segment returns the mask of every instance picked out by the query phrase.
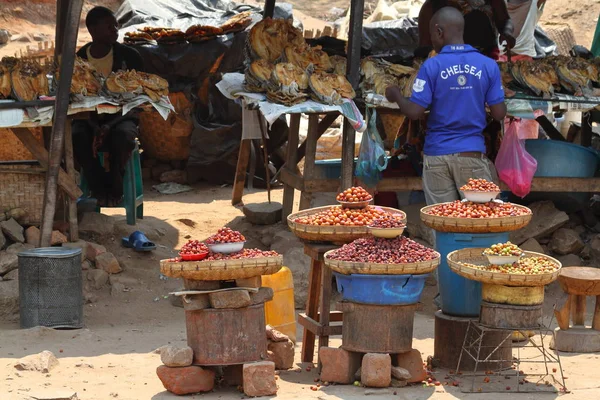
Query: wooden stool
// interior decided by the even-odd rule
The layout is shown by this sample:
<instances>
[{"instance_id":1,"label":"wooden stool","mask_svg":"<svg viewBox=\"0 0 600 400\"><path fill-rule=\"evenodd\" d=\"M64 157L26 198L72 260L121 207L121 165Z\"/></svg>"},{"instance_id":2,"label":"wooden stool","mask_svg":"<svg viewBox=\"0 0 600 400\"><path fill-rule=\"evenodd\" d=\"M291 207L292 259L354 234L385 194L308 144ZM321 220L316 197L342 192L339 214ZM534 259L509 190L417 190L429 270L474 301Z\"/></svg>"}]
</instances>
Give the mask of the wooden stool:
<instances>
[{"instance_id":1,"label":"wooden stool","mask_svg":"<svg viewBox=\"0 0 600 400\"><path fill-rule=\"evenodd\" d=\"M308 298L306 308L306 313L301 313L298 318L298 323L304 327L304 332L302 344L301 362L313 362L314 355L315 337L319 336L319 342L318 347L327 347L329 343L329 336L338 335L342 335L342 326L329 326L330 322L339 322L343 321L343 313L338 311L330 311L332 273L331 269L323 266L324 254L328 251L339 248L339 246L320 244L314 244L306 243L304 247L304 251L311 259L311 266L309 278L309 285Z\"/></svg>"},{"instance_id":2,"label":"wooden stool","mask_svg":"<svg viewBox=\"0 0 600 400\"><path fill-rule=\"evenodd\" d=\"M579 352L595 352L600 351L600 269L589 267L568 267L562 269L558 279L563 291L569 295L567 301L559 308L555 306L554 312L559 327L556 331L555 348L560 351ZM586 302L586 296L596 296L595 309L591 329L586 328L585 324ZM569 326L572 319L573 327Z\"/></svg>"}]
</instances>

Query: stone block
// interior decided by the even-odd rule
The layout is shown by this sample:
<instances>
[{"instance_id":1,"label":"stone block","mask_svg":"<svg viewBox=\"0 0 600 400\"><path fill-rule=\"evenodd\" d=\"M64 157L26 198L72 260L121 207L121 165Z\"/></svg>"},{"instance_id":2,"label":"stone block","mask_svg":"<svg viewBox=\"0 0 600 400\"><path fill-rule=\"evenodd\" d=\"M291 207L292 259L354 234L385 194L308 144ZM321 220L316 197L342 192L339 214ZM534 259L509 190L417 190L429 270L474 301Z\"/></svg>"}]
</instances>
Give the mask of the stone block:
<instances>
[{"instance_id":1,"label":"stone block","mask_svg":"<svg viewBox=\"0 0 600 400\"><path fill-rule=\"evenodd\" d=\"M542 201L531 204L530 207L533 213L533 217L530 223L525 227L510 234L510 239L513 243L520 245L530 238L533 238L538 240L553 233L564 225L569 222L569 216L564 212L558 210L551 201Z\"/></svg>"},{"instance_id":2,"label":"stone block","mask_svg":"<svg viewBox=\"0 0 600 400\"><path fill-rule=\"evenodd\" d=\"M97 257L101 254L106 253L106 250L107 251L105 247L101 245L93 243L87 243L87 246L85 250L86 258L91 261L95 262Z\"/></svg>"},{"instance_id":3,"label":"stone block","mask_svg":"<svg viewBox=\"0 0 600 400\"><path fill-rule=\"evenodd\" d=\"M243 365L243 389L245 394L251 397L272 396L277 394L277 387L275 375L275 365L273 362L265 361L266 362L261 362L246 364Z\"/></svg>"},{"instance_id":4,"label":"stone block","mask_svg":"<svg viewBox=\"0 0 600 400\"><path fill-rule=\"evenodd\" d=\"M111 217L100 213L92 212L88 212L83 215L83 217L79 223L79 229L80 233L93 234L99 236L104 236L113 235L115 226L114 219Z\"/></svg>"},{"instance_id":5,"label":"stone block","mask_svg":"<svg viewBox=\"0 0 600 400\"><path fill-rule=\"evenodd\" d=\"M409 371L403 368L399 367L392 367L391 371L392 373L392 377L398 380L409 381L412 377Z\"/></svg>"},{"instance_id":6,"label":"stone block","mask_svg":"<svg viewBox=\"0 0 600 400\"><path fill-rule=\"evenodd\" d=\"M26 243L30 244L34 246L39 246L40 242L41 233L39 229L35 226L31 226L25 231Z\"/></svg>"},{"instance_id":7,"label":"stone block","mask_svg":"<svg viewBox=\"0 0 600 400\"><path fill-rule=\"evenodd\" d=\"M193 349L187 346L181 347L170 345L162 349L161 354L161 361L165 366L170 367L186 367L192 365L193 359Z\"/></svg>"},{"instance_id":8,"label":"stone block","mask_svg":"<svg viewBox=\"0 0 600 400\"><path fill-rule=\"evenodd\" d=\"M234 309L247 307L251 304L251 300L248 291L242 290L232 290L226 291L213 293L209 294L211 306L218 309Z\"/></svg>"},{"instance_id":9,"label":"stone block","mask_svg":"<svg viewBox=\"0 0 600 400\"><path fill-rule=\"evenodd\" d=\"M273 354L270 361L274 362L276 370L287 370L293 367L294 363L295 352L294 343L289 339L284 342L268 342L268 350Z\"/></svg>"},{"instance_id":10,"label":"stone block","mask_svg":"<svg viewBox=\"0 0 600 400\"><path fill-rule=\"evenodd\" d=\"M272 225L281 221L282 217L282 204L275 202L265 202L263 203L255 203L244 205L243 212L249 222L256 225Z\"/></svg>"},{"instance_id":11,"label":"stone block","mask_svg":"<svg viewBox=\"0 0 600 400\"><path fill-rule=\"evenodd\" d=\"M579 235L574 231L570 229L561 228L556 231L553 235L549 245L550 250L557 254L561 255L574 254L578 254L584 248L584 244Z\"/></svg>"},{"instance_id":12,"label":"stone block","mask_svg":"<svg viewBox=\"0 0 600 400\"><path fill-rule=\"evenodd\" d=\"M555 329L555 338L551 339L550 348L558 351L576 353L591 353L600 352L600 332L589 328L574 327L567 330Z\"/></svg>"},{"instance_id":13,"label":"stone block","mask_svg":"<svg viewBox=\"0 0 600 400\"><path fill-rule=\"evenodd\" d=\"M273 289L269 287L262 287L255 293L250 293L251 305L263 304L273 299L274 293Z\"/></svg>"},{"instance_id":14,"label":"stone block","mask_svg":"<svg viewBox=\"0 0 600 400\"><path fill-rule=\"evenodd\" d=\"M212 370L194 366L173 368L162 365L157 368L157 374L166 390L177 395L183 395L204 392L208 392L213 390L215 382L215 374Z\"/></svg>"},{"instance_id":15,"label":"stone block","mask_svg":"<svg viewBox=\"0 0 600 400\"><path fill-rule=\"evenodd\" d=\"M184 283L184 288L187 290L193 290L202 291L217 290L221 288L220 281L201 281L195 280L183 279Z\"/></svg>"},{"instance_id":16,"label":"stone block","mask_svg":"<svg viewBox=\"0 0 600 400\"><path fill-rule=\"evenodd\" d=\"M326 382L344 384L350 384L354 382L356 372L361 368L362 354L350 352L341 348L321 347L319 350L319 359L322 365L321 374L321 381Z\"/></svg>"},{"instance_id":17,"label":"stone block","mask_svg":"<svg viewBox=\"0 0 600 400\"><path fill-rule=\"evenodd\" d=\"M96 268L103 270L110 274L116 274L122 272L122 268L120 266L118 261L115 256L111 253L103 253L97 256L95 261L96 265Z\"/></svg>"},{"instance_id":18,"label":"stone block","mask_svg":"<svg viewBox=\"0 0 600 400\"><path fill-rule=\"evenodd\" d=\"M87 249L88 247L88 243L83 240L79 240L75 242L70 242L64 243L63 242L62 247L69 248L76 248L81 249L81 258L82 264L86 258Z\"/></svg>"},{"instance_id":19,"label":"stone block","mask_svg":"<svg viewBox=\"0 0 600 400\"><path fill-rule=\"evenodd\" d=\"M519 246L521 249L525 251L529 251L539 253L544 253L544 249L542 247L536 239L531 238L529 239Z\"/></svg>"},{"instance_id":20,"label":"stone block","mask_svg":"<svg viewBox=\"0 0 600 400\"><path fill-rule=\"evenodd\" d=\"M423 381L427 378L427 374L423 365L423 361L421 353L418 350L414 349L409 352L397 354L394 355L393 364L404 369L408 371L412 378L407 382L412 383L418 383Z\"/></svg>"},{"instance_id":21,"label":"stone block","mask_svg":"<svg viewBox=\"0 0 600 400\"><path fill-rule=\"evenodd\" d=\"M25 243L24 231L23 227L18 224L16 220L11 218L7 221L0 222L0 227L3 233L14 242L19 243Z\"/></svg>"},{"instance_id":22,"label":"stone block","mask_svg":"<svg viewBox=\"0 0 600 400\"><path fill-rule=\"evenodd\" d=\"M51 232L51 244L52 246L61 245L68 242L68 240L66 236L59 231L57 230Z\"/></svg>"},{"instance_id":23,"label":"stone block","mask_svg":"<svg viewBox=\"0 0 600 400\"><path fill-rule=\"evenodd\" d=\"M368 387L382 388L389 387L391 383L391 370L392 364L390 355L386 354L367 353L362 359L361 372L361 383Z\"/></svg>"},{"instance_id":24,"label":"stone block","mask_svg":"<svg viewBox=\"0 0 600 400\"><path fill-rule=\"evenodd\" d=\"M262 285L262 281L261 276L257 276L255 277L243 279L238 279L235 281L236 285L236 287L253 288L260 288Z\"/></svg>"}]
</instances>

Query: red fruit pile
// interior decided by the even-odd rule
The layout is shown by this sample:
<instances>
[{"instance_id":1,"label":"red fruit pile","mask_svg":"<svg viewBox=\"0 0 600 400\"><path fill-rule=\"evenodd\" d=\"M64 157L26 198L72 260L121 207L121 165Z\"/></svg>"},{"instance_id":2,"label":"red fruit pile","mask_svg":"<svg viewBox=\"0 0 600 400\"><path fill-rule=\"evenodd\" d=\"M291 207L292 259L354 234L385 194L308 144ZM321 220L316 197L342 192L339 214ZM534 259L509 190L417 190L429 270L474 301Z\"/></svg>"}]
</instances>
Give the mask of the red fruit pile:
<instances>
[{"instance_id":1,"label":"red fruit pile","mask_svg":"<svg viewBox=\"0 0 600 400\"><path fill-rule=\"evenodd\" d=\"M404 216L397 214L387 214L374 220L368 226L375 228L404 228L406 225Z\"/></svg>"},{"instance_id":2,"label":"red fruit pile","mask_svg":"<svg viewBox=\"0 0 600 400\"><path fill-rule=\"evenodd\" d=\"M179 252L180 255L194 255L208 253L209 251L208 247L204 243L197 240L190 240L183 246Z\"/></svg>"},{"instance_id":3,"label":"red fruit pile","mask_svg":"<svg viewBox=\"0 0 600 400\"><path fill-rule=\"evenodd\" d=\"M311 225L323 225L328 226L332 225L339 226L368 226L373 220L388 214L384 211L375 207L369 206L363 209L355 209L345 208L338 206L332 206L331 208L312 215L294 219L296 223Z\"/></svg>"},{"instance_id":4,"label":"red fruit pile","mask_svg":"<svg viewBox=\"0 0 600 400\"><path fill-rule=\"evenodd\" d=\"M521 207L517 207L510 203L501 203L493 202L481 203L465 202L457 200L451 203L445 203L432 207L426 214L443 217L468 218L496 218L512 216L521 216L531 214L528 209Z\"/></svg>"},{"instance_id":5,"label":"red fruit pile","mask_svg":"<svg viewBox=\"0 0 600 400\"><path fill-rule=\"evenodd\" d=\"M486 179L475 179L471 178L466 185L463 186L459 189L462 191L488 192L500 192L500 189L495 183L487 181Z\"/></svg>"},{"instance_id":6,"label":"red fruit pile","mask_svg":"<svg viewBox=\"0 0 600 400\"><path fill-rule=\"evenodd\" d=\"M210 253L203 261L231 260L240 259L248 259L264 257L275 257L279 255L276 251L265 251L258 249L243 249L242 251L234 253L227 254L221 253Z\"/></svg>"},{"instance_id":7,"label":"red fruit pile","mask_svg":"<svg viewBox=\"0 0 600 400\"><path fill-rule=\"evenodd\" d=\"M338 194L336 198L338 201L347 202L357 202L370 201L373 199L372 195L367 192L364 188L360 187L352 187Z\"/></svg>"},{"instance_id":8,"label":"red fruit pile","mask_svg":"<svg viewBox=\"0 0 600 400\"><path fill-rule=\"evenodd\" d=\"M239 232L235 231L228 227L224 227L219 229L217 233L206 240L206 244L217 244L228 243L243 242L247 239Z\"/></svg>"},{"instance_id":9,"label":"red fruit pile","mask_svg":"<svg viewBox=\"0 0 600 400\"><path fill-rule=\"evenodd\" d=\"M358 239L351 243L345 245L329 254L330 259L342 261L388 264L394 264L411 263L432 260L440 256L435 251L405 237L399 237L395 239L386 239L370 237Z\"/></svg>"}]
</instances>

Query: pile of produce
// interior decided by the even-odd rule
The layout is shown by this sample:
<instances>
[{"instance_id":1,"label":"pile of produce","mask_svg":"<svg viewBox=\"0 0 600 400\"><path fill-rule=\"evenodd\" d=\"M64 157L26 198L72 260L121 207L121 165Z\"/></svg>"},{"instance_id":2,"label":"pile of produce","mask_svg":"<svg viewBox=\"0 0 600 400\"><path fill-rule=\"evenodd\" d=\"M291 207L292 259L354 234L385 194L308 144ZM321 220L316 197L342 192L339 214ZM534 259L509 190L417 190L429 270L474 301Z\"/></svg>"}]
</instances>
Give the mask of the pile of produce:
<instances>
[{"instance_id":1,"label":"pile of produce","mask_svg":"<svg viewBox=\"0 0 600 400\"><path fill-rule=\"evenodd\" d=\"M206 41L215 39L219 35L223 34L223 30L221 28L217 27L202 25L194 25L186 30L185 34L185 38L188 42L193 43L198 43Z\"/></svg>"},{"instance_id":2,"label":"pile of produce","mask_svg":"<svg viewBox=\"0 0 600 400\"><path fill-rule=\"evenodd\" d=\"M220 253L209 253L208 257L203 260L206 261L215 261L226 260L247 259L267 257L276 257L280 255L275 251L265 251L258 249L244 249L239 252L226 254Z\"/></svg>"},{"instance_id":3,"label":"pile of produce","mask_svg":"<svg viewBox=\"0 0 600 400\"><path fill-rule=\"evenodd\" d=\"M0 80L0 93L3 98L7 98L10 96L19 101L30 101L35 100L42 96L49 94L49 85L45 70L37 61L29 59L18 59L11 57L3 57L1 65L0 72L2 76Z\"/></svg>"},{"instance_id":4,"label":"pile of produce","mask_svg":"<svg viewBox=\"0 0 600 400\"><path fill-rule=\"evenodd\" d=\"M484 271L501 273L506 274L515 274L536 275L552 273L559 269L559 265L544 257L529 257L525 258L521 258L519 261L512 264L498 265L478 265L461 262L460 264L464 266Z\"/></svg>"},{"instance_id":5,"label":"pile of produce","mask_svg":"<svg viewBox=\"0 0 600 400\"><path fill-rule=\"evenodd\" d=\"M403 236L393 239L386 239L370 237L358 239L351 243L329 253L328 258L341 261L386 264L394 264L413 263L433 260L439 257L439 253Z\"/></svg>"},{"instance_id":6,"label":"pile of produce","mask_svg":"<svg viewBox=\"0 0 600 400\"><path fill-rule=\"evenodd\" d=\"M307 45L300 30L293 27L292 23L286 20L266 18L252 27L248 36L246 52L245 90L252 92L266 92L269 101L290 106L306 100L309 96L315 100L327 104L341 104L344 98L351 99L355 97L354 90L343 74L337 73L345 68L345 64L339 58L334 61L324 52L320 46L311 47Z\"/></svg>"},{"instance_id":7,"label":"pile of produce","mask_svg":"<svg viewBox=\"0 0 600 400\"><path fill-rule=\"evenodd\" d=\"M232 230L232 229L227 227L223 227L218 230L217 234L210 237L206 240L206 244L219 244L230 243L245 242L246 238L240 232Z\"/></svg>"},{"instance_id":8,"label":"pile of produce","mask_svg":"<svg viewBox=\"0 0 600 400\"><path fill-rule=\"evenodd\" d=\"M376 228L391 229L398 228L402 228L406 227L405 220L401 215L387 214L374 220L369 225L369 227Z\"/></svg>"},{"instance_id":9,"label":"pile of produce","mask_svg":"<svg viewBox=\"0 0 600 400\"><path fill-rule=\"evenodd\" d=\"M531 61L521 60L512 64L504 63L499 64L502 74L503 83L505 87L514 87L527 90L538 96L546 98L551 97L556 92L580 96L593 96L593 84L600 84L600 78L598 65L600 65L600 59L588 60L579 57L561 56L551 56L545 58Z\"/></svg>"},{"instance_id":10,"label":"pile of produce","mask_svg":"<svg viewBox=\"0 0 600 400\"><path fill-rule=\"evenodd\" d=\"M373 199L372 195L363 188L359 186L360 187L352 187L347 189L340 193L336 196L336 200L342 202L357 202L370 201Z\"/></svg>"},{"instance_id":11,"label":"pile of produce","mask_svg":"<svg viewBox=\"0 0 600 400\"><path fill-rule=\"evenodd\" d=\"M209 249L204 243L197 240L190 240L183 246L179 252L180 255L198 255L202 254L209 253Z\"/></svg>"},{"instance_id":12,"label":"pile of produce","mask_svg":"<svg viewBox=\"0 0 600 400\"><path fill-rule=\"evenodd\" d=\"M518 246L510 242L494 244L489 248L485 249L483 253L484 255L499 256L519 256L523 254L523 250L518 247Z\"/></svg>"},{"instance_id":13,"label":"pile of produce","mask_svg":"<svg viewBox=\"0 0 600 400\"><path fill-rule=\"evenodd\" d=\"M134 70L120 71L111 73L105 82L105 86L110 95L114 97L119 98L144 94L148 95L152 101L156 102L160 100L161 96L166 96L169 92L169 86L167 81L159 76L142 72L138 72Z\"/></svg>"},{"instance_id":14,"label":"pile of produce","mask_svg":"<svg viewBox=\"0 0 600 400\"><path fill-rule=\"evenodd\" d=\"M500 192L500 189L495 183L487 181L486 179L475 179L471 178L466 185L464 185L459 189L462 191L485 192Z\"/></svg>"},{"instance_id":15,"label":"pile of produce","mask_svg":"<svg viewBox=\"0 0 600 400\"><path fill-rule=\"evenodd\" d=\"M345 208L340 206L333 206L325 210L312 215L300 217L295 219L294 222L307 225L334 226L369 226L374 220L389 214L385 211L374 206L367 206L366 208L358 209Z\"/></svg>"},{"instance_id":16,"label":"pile of produce","mask_svg":"<svg viewBox=\"0 0 600 400\"><path fill-rule=\"evenodd\" d=\"M457 200L453 202L440 204L433 207L426 211L426 214L441 217L464 218L496 218L527 215L531 212L523 207L517 207L510 203L497 202L477 203Z\"/></svg>"},{"instance_id":17,"label":"pile of produce","mask_svg":"<svg viewBox=\"0 0 600 400\"><path fill-rule=\"evenodd\" d=\"M398 86L403 92L406 97L410 97L412 88L412 83L418 71L413 68L388 62L384 60L370 57L366 57L361 62L361 66L360 71L363 78L361 83L360 88L363 93L374 93L380 95L385 96L385 90L390 86Z\"/></svg>"}]
</instances>

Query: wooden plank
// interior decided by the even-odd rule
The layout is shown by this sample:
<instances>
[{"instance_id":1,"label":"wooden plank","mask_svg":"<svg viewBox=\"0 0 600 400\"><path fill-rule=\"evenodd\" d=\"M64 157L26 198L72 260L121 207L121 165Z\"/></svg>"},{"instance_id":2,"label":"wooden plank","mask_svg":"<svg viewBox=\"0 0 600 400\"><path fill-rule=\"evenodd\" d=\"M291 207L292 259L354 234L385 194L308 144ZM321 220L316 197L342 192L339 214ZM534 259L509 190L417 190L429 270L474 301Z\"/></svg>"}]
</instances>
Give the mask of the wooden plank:
<instances>
[{"instance_id":1,"label":"wooden plank","mask_svg":"<svg viewBox=\"0 0 600 400\"><path fill-rule=\"evenodd\" d=\"M564 302L560 307L557 303L554 307L554 314L558 324L561 330L565 330L569 329L570 325L571 300L572 295L568 295L567 299Z\"/></svg>"},{"instance_id":2,"label":"wooden plank","mask_svg":"<svg viewBox=\"0 0 600 400\"><path fill-rule=\"evenodd\" d=\"M34 156L39 163L47 170L49 163L49 156L48 152L33 135L29 129L30 128L10 128L12 131L24 145ZM67 193L69 197L76 200L82 195L82 192L76 184L74 180L70 178L68 174L64 170L59 169L58 183L63 190Z\"/></svg>"},{"instance_id":3,"label":"wooden plank","mask_svg":"<svg viewBox=\"0 0 600 400\"><path fill-rule=\"evenodd\" d=\"M586 296L580 295L574 295L574 306L573 321L573 325L585 326L585 322L586 300Z\"/></svg>"},{"instance_id":4,"label":"wooden plank","mask_svg":"<svg viewBox=\"0 0 600 400\"><path fill-rule=\"evenodd\" d=\"M323 266L321 272L321 289L320 314L320 322L323 327L329 327L330 321L331 302L332 286L332 270L324 265ZM318 348L324 347L328 347L329 343L329 336L324 334L319 337L319 341ZM321 360L319 360L319 369L321 366Z\"/></svg>"},{"instance_id":5,"label":"wooden plank","mask_svg":"<svg viewBox=\"0 0 600 400\"><path fill-rule=\"evenodd\" d=\"M71 0L66 7L67 11L64 21L64 31L62 38L60 73L61 78L57 90L55 111L50 146L44 201L41 229L41 247L48 247L50 243L56 207L58 180L64 145L64 131L67 123L70 95L70 89L75 60L77 38L83 4L83 0ZM64 13L66 6L61 6L60 13Z\"/></svg>"},{"instance_id":6,"label":"wooden plank","mask_svg":"<svg viewBox=\"0 0 600 400\"><path fill-rule=\"evenodd\" d=\"M234 182L232 194L232 205L236 206L237 205L242 203L243 192L245 187L246 175L250 154L250 150L251 140L241 140L240 146Z\"/></svg>"},{"instance_id":7,"label":"wooden plank","mask_svg":"<svg viewBox=\"0 0 600 400\"><path fill-rule=\"evenodd\" d=\"M595 307L593 318L592 327L592 329L599 331L600 331L600 296L596 296Z\"/></svg>"},{"instance_id":8,"label":"wooden plank","mask_svg":"<svg viewBox=\"0 0 600 400\"><path fill-rule=\"evenodd\" d=\"M76 180L76 177L74 165L74 159L71 124L67 123L65 126L65 142L64 140L65 148L65 164L68 175L73 182ZM69 229L70 241L75 242L79 240L78 228L77 205L77 199L72 199L68 196L68 207Z\"/></svg>"},{"instance_id":9,"label":"wooden plank","mask_svg":"<svg viewBox=\"0 0 600 400\"><path fill-rule=\"evenodd\" d=\"M302 176L291 171L284 166L281 170L280 175L281 175L280 179L285 185L289 185L297 190L302 191L304 190L304 180Z\"/></svg>"},{"instance_id":10,"label":"wooden plank","mask_svg":"<svg viewBox=\"0 0 600 400\"><path fill-rule=\"evenodd\" d=\"M552 140L565 141L567 140L564 137L548 119L545 115L543 115L536 119L536 120Z\"/></svg>"},{"instance_id":11,"label":"wooden plank","mask_svg":"<svg viewBox=\"0 0 600 400\"><path fill-rule=\"evenodd\" d=\"M263 15L264 18L269 17L273 17L276 0L266 0L265 3Z\"/></svg>"},{"instance_id":12,"label":"wooden plank","mask_svg":"<svg viewBox=\"0 0 600 400\"><path fill-rule=\"evenodd\" d=\"M333 123L339 116L339 113L327 113L319 123L318 128L318 138L320 138ZM298 154L297 159L299 163L305 156L306 150L307 140L304 140L298 149Z\"/></svg>"},{"instance_id":13,"label":"wooden plank","mask_svg":"<svg viewBox=\"0 0 600 400\"><path fill-rule=\"evenodd\" d=\"M309 180L313 179L315 175L315 163L318 135L319 116L316 114L310 114L309 116L308 129L306 143L306 151L304 169L304 179ZM301 211L311 207L312 197L311 192L306 190L306 187L305 190L301 192L301 196L299 208Z\"/></svg>"},{"instance_id":14,"label":"wooden plank","mask_svg":"<svg viewBox=\"0 0 600 400\"><path fill-rule=\"evenodd\" d=\"M305 313L300 313L298 317L298 324L309 331L317 336L331 336L342 335L342 325L323 326L316 320L307 316ZM341 316L343 314L334 314L333 311L330 315L331 317L339 315ZM333 318L331 321L334 322Z\"/></svg>"},{"instance_id":15,"label":"wooden plank","mask_svg":"<svg viewBox=\"0 0 600 400\"><path fill-rule=\"evenodd\" d=\"M306 307L306 316L313 319L318 318L321 283L321 270L323 267L321 262L315 260L311 260L311 268L309 278L308 297ZM301 362L312 362L314 358L315 334L307 329L305 327L301 352Z\"/></svg>"},{"instance_id":16,"label":"wooden plank","mask_svg":"<svg viewBox=\"0 0 600 400\"><path fill-rule=\"evenodd\" d=\"M286 160L286 167L294 171L298 164L297 157L297 153L299 140L300 114L290 114L290 124ZM282 220L283 224L287 223L287 217L292 213L294 202L294 198L295 188L284 183L283 205Z\"/></svg>"}]
</instances>

